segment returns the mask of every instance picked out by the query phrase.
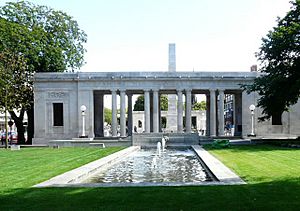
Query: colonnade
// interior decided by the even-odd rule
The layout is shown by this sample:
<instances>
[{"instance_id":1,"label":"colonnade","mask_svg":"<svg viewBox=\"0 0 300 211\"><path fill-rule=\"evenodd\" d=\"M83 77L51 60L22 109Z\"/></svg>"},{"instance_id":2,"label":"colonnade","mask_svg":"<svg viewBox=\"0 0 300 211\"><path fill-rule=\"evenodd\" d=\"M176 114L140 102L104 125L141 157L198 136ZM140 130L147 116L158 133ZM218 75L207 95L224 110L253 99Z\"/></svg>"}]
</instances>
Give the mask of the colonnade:
<instances>
[{"instance_id":1,"label":"colonnade","mask_svg":"<svg viewBox=\"0 0 300 211\"><path fill-rule=\"evenodd\" d=\"M207 115L207 127L209 130L207 134L211 136L220 136L224 135L224 89L211 89L206 93L207 99L208 110ZM111 126L112 136L117 136L118 121L117 120L117 95L120 94L120 136L126 136L126 94L128 99L128 119L127 117L128 125L128 135L132 135L132 93L122 89L120 90L111 90L112 100L112 124ZM156 89L143 89L144 97L144 133L156 133L160 132L160 102L159 98L160 94L160 90ZM192 128L191 114L192 112L192 89L176 89L177 99L177 133L192 133ZM185 111L185 132L183 125L183 113ZM185 109L184 108L183 95L185 95ZM95 118L95 125L99 118ZM95 100L95 102L99 102L99 100ZM104 116L102 113L102 121ZM103 100L103 94L102 96L102 102ZM97 113L95 109L95 115ZM103 102L101 104L103 107Z\"/></svg>"},{"instance_id":2,"label":"colonnade","mask_svg":"<svg viewBox=\"0 0 300 211\"><path fill-rule=\"evenodd\" d=\"M126 96L127 95L128 101L128 129L129 135L131 135L132 129L132 94L127 94L126 93L126 90L120 90L120 135L124 137L125 135L126 137ZM112 123L111 128L112 132L112 136L117 136L117 128L118 124L117 117L117 92L116 90L112 90L111 92L112 96Z\"/></svg>"},{"instance_id":3,"label":"colonnade","mask_svg":"<svg viewBox=\"0 0 300 211\"><path fill-rule=\"evenodd\" d=\"M244 136L251 132L251 113L248 108L252 104L256 104L259 97L257 93L248 94L242 90L240 84L252 84L255 79L262 75L258 72L176 72L175 53L172 49L169 64L169 72L161 71L151 72L147 71L131 72L92 72L86 73L82 72L70 73L37 73L34 77L35 87L34 91L35 113L35 144L48 144L49 140L62 139L71 139L81 135L83 131L90 137L94 138L108 136L130 136L134 131L152 133L160 132L189 133L194 132L195 124L204 136L218 136L233 134L237 136ZM268 135L275 131L284 131L287 135L296 130L294 126L288 132L286 127L280 128L267 124L258 124L256 120L262 110L256 108L254 126L262 135ZM193 111L193 95L206 95L206 112ZM145 95L145 112L133 112L133 106L132 95ZM160 95L168 94L170 112L161 111ZM113 105L108 109L112 111L112 124L105 126L105 107L109 104ZM61 126L54 125L54 117L59 117L63 120ZM57 102L62 109L57 110L53 108ZM87 110L83 113L80 109L83 104ZM227 130L228 126L234 130ZM136 125L137 130L133 129ZM166 122L166 131L164 128Z\"/></svg>"}]
</instances>

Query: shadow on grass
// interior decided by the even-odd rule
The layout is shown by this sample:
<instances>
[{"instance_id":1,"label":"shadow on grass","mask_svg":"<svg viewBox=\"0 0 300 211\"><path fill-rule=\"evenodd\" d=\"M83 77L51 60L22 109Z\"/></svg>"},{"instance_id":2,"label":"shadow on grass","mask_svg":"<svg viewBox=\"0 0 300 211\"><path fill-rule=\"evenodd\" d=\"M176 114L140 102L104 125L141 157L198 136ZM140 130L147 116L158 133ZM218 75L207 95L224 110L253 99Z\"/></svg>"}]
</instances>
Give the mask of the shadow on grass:
<instances>
[{"instance_id":1,"label":"shadow on grass","mask_svg":"<svg viewBox=\"0 0 300 211\"><path fill-rule=\"evenodd\" d=\"M214 148L211 144L210 144L203 145L203 147L208 150L229 150L234 152L235 151L247 151L251 152L264 151L285 150L292 151L300 151L300 148L292 148L288 147L280 146L265 144L258 144L240 145L230 145L229 147L225 148Z\"/></svg>"},{"instance_id":2,"label":"shadow on grass","mask_svg":"<svg viewBox=\"0 0 300 211\"><path fill-rule=\"evenodd\" d=\"M141 187L107 188L40 188L16 189L7 194L0 196L0 209L3 210L97 210L101 209L110 210L181 210L278 210L294 210L300 207L300 180L287 180L285 181L277 181L266 183L231 186L214 186L180 187Z\"/></svg>"}]
</instances>

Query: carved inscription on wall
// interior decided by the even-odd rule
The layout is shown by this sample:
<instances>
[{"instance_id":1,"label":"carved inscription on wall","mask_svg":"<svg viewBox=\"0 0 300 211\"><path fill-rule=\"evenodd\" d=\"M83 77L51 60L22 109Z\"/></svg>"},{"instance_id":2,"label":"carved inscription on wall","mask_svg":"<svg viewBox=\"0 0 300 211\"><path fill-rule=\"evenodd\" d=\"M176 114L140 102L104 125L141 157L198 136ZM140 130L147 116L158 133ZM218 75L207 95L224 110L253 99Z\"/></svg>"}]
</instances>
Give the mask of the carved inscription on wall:
<instances>
[{"instance_id":1,"label":"carved inscription on wall","mask_svg":"<svg viewBox=\"0 0 300 211\"><path fill-rule=\"evenodd\" d=\"M55 99L61 99L67 97L67 93L65 92L48 92L48 98Z\"/></svg>"}]
</instances>

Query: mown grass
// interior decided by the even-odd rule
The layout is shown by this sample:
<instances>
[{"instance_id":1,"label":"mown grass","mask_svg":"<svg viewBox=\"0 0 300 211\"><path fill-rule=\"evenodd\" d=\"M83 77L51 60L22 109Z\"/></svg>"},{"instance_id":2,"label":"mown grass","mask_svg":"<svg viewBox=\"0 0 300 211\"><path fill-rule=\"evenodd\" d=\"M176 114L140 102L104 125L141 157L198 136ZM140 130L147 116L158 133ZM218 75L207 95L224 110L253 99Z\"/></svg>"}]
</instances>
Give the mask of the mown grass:
<instances>
[{"instance_id":1,"label":"mown grass","mask_svg":"<svg viewBox=\"0 0 300 211\"><path fill-rule=\"evenodd\" d=\"M1 180L0 187L0 195L10 193L12 189L27 188L67 171L78 167L82 165L108 155L123 148L119 147L116 148L108 148L104 149L94 148L62 148L58 149L46 148L24 148L19 151L15 151L0 149L0 176Z\"/></svg>"},{"instance_id":2,"label":"mown grass","mask_svg":"<svg viewBox=\"0 0 300 211\"><path fill-rule=\"evenodd\" d=\"M227 149L214 149L210 146L208 144L205 148L210 151L213 155L223 162L223 163L234 171L248 183L253 184L266 182L283 181L292 179L293 180L300 180L300 150L291 148L267 145L249 146L233 146Z\"/></svg>"},{"instance_id":3,"label":"mown grass","mask_svg":"<svg viewBox=\"0 0 300 211\"><path fill-rule=\"evenodd\" d=\"M61 149L57 150L49 149L23 149L19 152L0 150L1 165L0 170L1 177L6 175L6 179L2 179L0 187L0 210L298 210L300 206L300 150L268 146L234 146L227 149L216 150L207 147L212 153L247 181L248 185L228 186L171 187L141 187L119 188L45 188L41 189L31 188L32 185L60 173L102 156L103 151L94 151L90 148L80 149ZM10 168L7 163L1 160L5 157L14 168ZM58 169L58 165L66 167ZM57 159L53 165L53 159ZM17 181L15 185L13 179Z\"/></svg>"}]
</instances>

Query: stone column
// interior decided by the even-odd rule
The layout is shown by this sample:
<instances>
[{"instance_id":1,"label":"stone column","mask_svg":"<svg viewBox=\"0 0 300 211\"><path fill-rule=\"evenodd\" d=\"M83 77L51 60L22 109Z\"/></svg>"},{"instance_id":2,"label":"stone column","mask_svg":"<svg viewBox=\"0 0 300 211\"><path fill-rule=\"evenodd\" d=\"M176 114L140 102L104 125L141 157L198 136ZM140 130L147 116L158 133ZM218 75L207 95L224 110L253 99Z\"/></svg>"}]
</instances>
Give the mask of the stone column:
<instances>
[{"instance_id":1,"label":"stone column","mask_svg":"<svg viewBox=\"0 0 300 211\"><path fill-rule=\"evenodd\" d=\"M159 97L158 90L153 90L153 131L154 133L158 133L159 131Z\"/></svg>"},{"instance_id":2,"label":"stone column","mask_svg":"<svg viewBox=\"0 0 300 211\"><path fill-rule=\"evenodd\" d=\"M216 136L216 95L215 91L216 91L215 89L211 89L210 92L210 136Z\"/></svg>"},{"instance_id":3,"label":"stone column","mask_svg":"<svg viewBox=\"0 0 300 211\"><path fill-rule=\"evenodd\" d=\"M219 116L218 114L219 120L219 125L218 127L219 131L218 135L221 136L225 135L224 134L224 90L219 90Z\"/></svg>"},{"instance_id":4,"label":"stone column","mask_svg":"<svg viewBox=\"0 0 300 211\"><path fill-rule=\"evenodd\" d=\"M120 109L120 136L124 137L125 135L126 137L126 107L125 109L126 105L125 90L120 90L120 104L121 102Z\"/></svg>"},{"instance_id":5,"label":"stone column","mask_svg":"<svg viewBox=\"0 0 300 211\"><path fill-rule=\"evenodd\" d=\"M144 119L145 119L144 125L145 133L150 133L150 95L149 90L144 90L144 117L145 115Z\"/></svg>"},{"instance_id":6,"label":"stone column","mask_svg":"<svg viewBox=\"0 0 300 211\"><path fill-rule=\"evenodd\" d=\"M111 128L112 132L112 136L117 136L117 97L116 90L113 90L111 91L112 95L112 124Z\"/></svg>"},{"instance_id":7,"label":"stone column","mask_svg":"<svg viewBox=\"0 0 300 211\"><path fill-rule=\"evenodd\" d=\"M132 118L132 94L127 94L128 100L128 116L127 114L128 118L127 116L128 126L128 136L131 136L132 134L133 127L131 126L133 126L132 122L133 124L132 120L133 116Z\"/></svg>"},{"instance_id":8,"label":"stone column","mask_svg":"<svg viewBox=\"0 0 300 211\"><path fill-rule=\"evenodd\" d=\"M191 131L191 111L192 107L191 98L191 90L186 90L186 114L185 118L186 124L185 123L186 127L186 133L190 133Z\"/></svg>"},{"instance_id":9,"label":"stone column","mask_svg":"<svg viewBox=\"0 0 300 211\"><path fill-rule=\"evenodd\" d=\"M177 90L178 101L177 104L177 131L178 133L182 133L183 131L183 99L182 92L181 90Z\"/></svg>"},{"instance_id":10,"label":"stone column","mask_svg":"<svg viewBox=\"0 0 300 211\"><path fill-rule=\"evenodd\" d=\"M159 98L158 99L159 103L158 104L159 108L158 109L159 113L158 117L159 115L158 119L159 117L159 132L162 132L162 125L161 110L161 103L160 96L161 96L159 93Z\"/></svg>"}]
</instances>

